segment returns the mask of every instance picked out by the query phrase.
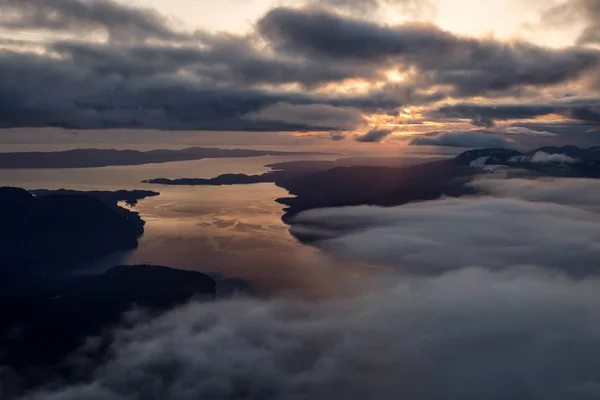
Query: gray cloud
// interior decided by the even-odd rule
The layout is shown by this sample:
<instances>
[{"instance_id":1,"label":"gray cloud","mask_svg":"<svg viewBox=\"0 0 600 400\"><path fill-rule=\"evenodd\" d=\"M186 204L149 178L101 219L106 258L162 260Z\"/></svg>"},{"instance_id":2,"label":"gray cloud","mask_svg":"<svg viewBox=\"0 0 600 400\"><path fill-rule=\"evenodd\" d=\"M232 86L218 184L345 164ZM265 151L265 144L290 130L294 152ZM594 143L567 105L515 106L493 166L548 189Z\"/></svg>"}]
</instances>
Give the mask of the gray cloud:
<instances>
[{"instance_id":1,"label":"gray cloud","mask_svg":"<svg viewBox=\"0 0 600 400\"><path fill-rule=\"evenodd\" d=\"M573 163L581 162L581 159L574 158L564 154L552 154L541 151L537 151L531 158L530 162L535 163L551 163L555 162L566 163L570 164Z\"/></svg>"},{"instance_id":2,"label":"gray cloud","mask_svg":"<svg viewBox=\"0 0 600 400\"><path fill-rule=\"evenodd\" d=\"M598 64L598 51L573 48L553 50L522 42L508 44L492 39L476 39L460 37L431 25L411 24L396 26L384 26L362 20L349 18L319 10L309 9L275 8L257 22L260 33L273 43L276 49L285 53L300 54L328 61L359 62L382 65L393 63L401 63L419 68L421 83L453 85L458 96L473 95L490 92L507 90L524 85L548 86L572 80Z\"/></svg>"},{"instance_id":3,"label":"gray cloud","mask_svg":"<svg viewBox=\"0 0 600 400\"><path fill-rule=\"evenodd\" d=\"M599 99L587 99L567 102L561 102L542 104L498 104L494 105L486 104L464 103L448 106L443 106L429 113L429 116L433 118L448 118L471 119L473 124L478 126L482 125L477 121L484 121L489 124L495 121L502 121L516 119L527 119L554 114L558 114L566 118L572 119L587 123L592 123L596 124L600 122L600 112L598 108Z\"/></svg>"},{"instance_id":4,"label":"gray cloud","mask_svg":"<svg viewBox=\"0 0 600 400\"><path fill-rule=\"evenodd\" d=\"M368 143L380 142L394 132L390 129L374 128L365 134L355 137L355 140L359 142Z\"/></svg>"},{"instance_id":5,"label":"gray cloud","mask_svg":"<svg viewBox=\"0 0 600 400\"><path fill-rule=\"evenodd\" d=\"M130 40L134 38L155 38L169 40L186 38L184 34L178 32L171 28L164 17L150 9L129 7L110 0L0 0L0 26L10 29L21 30L50 30L57 31L90 33L98 29L104 30L109 36L111 40Z\"/></svg>"},{"instance_id":6,"label":"gray cloud","mask_svg":"<svg viewBox=\"0 0 600 400\"><path fill-rule=\"evenodd\" d=\"M254 47L254 43L248 37L222 34L216 34L212 36L206 36L202 47L189 45L179 46L153 45L149 44L119 45L92 44L85 42L62 41L51 45L50 49L80 66L102 74L114 74L127 77L142 74L175 73L182 69L201 79L217 83L231 85L254 85L264 83L274 84L287 83L299 83L308 87L328 82L334 82L355 77L376 77L376 71L355 65L337 65L317 63L309 59L294 57L279 57L269 54Z\"/></svg>"},{"instance_id":7,"label":"gray cloud","mask_svg":"<svg viewBox=\"0 0 600 400\"><path fill-rule=\"evenodd\" d=\"M477 131L435 131L416 136L411 139L409 143L413 145L439 146L450 147L479 148L503 148L512 147L512 144L502 135L497 134L486 131Z\"/></svg>"},{"instance_id":8,"label":"gray cloud","mask_svg":"<svg viewBox=\"0 0 600 400\"><path fill-rule=\"evenodd\" d=\"M36 54L4 51L0 53L0 73L4 78L0 83L0 127L31 126L54 126L83 129L124 127L133 128L235 130L305 130L318 128L309 122L292 123L247 119L246 115L276 103L306 104L321 103L369 110L381 105L382 99L368 96L348 97L323 97L291 92L266 91L249 87L215 85L200 79L188 79L175 74L166 73L173 67L172 60L181 57L183 64L190 55L185 51L172 50L162 54L155 63L152 55L146 60L142 57L125 65L108 60L104 63L96 60L88 62L85 57L72 60L41 56ZM334 127L320 127L325 130L338 129L337 123Z\"/></svg>"},{"instance_id":9,"label":"gray cloud","mask_svg":"<svg viewBox=\"0 0 600 400\"><path fill-rule=\"evenodd\" d=\"M347 137L347 135L343 132L330 132L328 136L330 140L337 141L345 140Z\"/></svg>"},{"instance_id":10,"label":"gray cloud","mask_svg":"<svg viewBox=\"0 0 600 400\"><path fill-rule=\"evenodd\" d=\"M591 399L598 394L597 376L600 365L600 343L598 310L600 282L594 280L576 282L539 273L496 273L475 269L466 269L429 279L387 276L377 285L362 284L372 291L350 298L313 303L289 300L257 300L241 299L210 304L193 304L169 313L153 321L115 332L116 341L111 348L112 358L97 370L91 381L76 385L54 386L54 390L28 396L28 400L116 400L157 399L182 400L203 398L220 399L373 399L388 400L401 398L431 400L443 398L448 400L503 399Z\"/></svg>"},{"instance_id":11,"label":"gray cloud","mask_svg":"<svg viewBox=\"0 0 600 400\"><path fill-rule=\"evenodd\" d=\"M365 122L359 109L348 107L337 107L325 104L300 104L278 103L266 107L256 112L249 113L244 117L250 120L256 120L277 121L286 123L300 125L304 124L309 126L322 127L337 128L341 130L355 128Z\"/></svg>"},{"instance_id":12,"label":"gray cloud","mask_svg":"<svg viewBox=\"0 0 600 400\"><path fill-rule=\"evenodd\" d=\"M82 129L93 128L135 128L235 130L340 130L340 123L318 127L309 121L284 121L244 117L280 103L314 107L353 107L363 113L395 113L400 107L431 104L449 97L521 95L525 87L531 95L540 87L568 82L597 65L599 51L579 48L549 49L525 43L462 37L425 23L386 26L325 11L321 8L274 8L256 23L256 31L245 35L203 32L181 33L173 29L166 18L154 12L111 1L55 0L44 2L33 0L0 0L0 4L7 12L1 17L9 29L32 29L36 27L80 37L87 32L107 32L107 42L69 40L36 42L39 51L25 52L27 45L18 52L2 51L0 71L7 79L0 83L2 127L51 126ZM520 103L495 107L492 112L484 106L464 104L425 113L426 118L443 121L454 118L467 118L476 126L491 128L499 120L517 115L527 119L557 111L566 117L590 123L598 123L598 112L592 101L568 106ZM409 75L405 81L378 84L366 93L349 92L342 94L322 89L354 79L386 79L385 71L392 69ZM341 7L378 7L383 2L350 2ZM394 2L395 5L407 5L406 1ZM353 126L352 119L342 129Z\"/></svg>"},{"instance_id":13,"label":"gray cloud","mask_svg":"<svg viewBox=\"0 0 600 400\"><path fill-rule=\"evenodd\" d=\"M490 121L516 119L527 119L550 114L555 111L555 107L548 105L516 104L507 104L493 105L468 103L440 107L435 113L448 118L470 118L474 120L481 119Z\"/></svg>"},{"instance_id":14,"label":"gray cloud","mask_svg":"<svg viewBox=\"0 0 600 400\"><path fill-rule=\"evenodd\" d=\"M526 127L520 126L507 126L509 127L504 127L499 130L498 131L505 135L512 136L555 136L555 134L549 131L532 129Z\"/></svg>"},{"instance_id":15,"label":"gray cloud","mask_svg":"<svg viewBox=\"0 0 600 400\"><path fill-rule=\"evenodd\" d=\"M559 178L531 179L492 179L486 177L474 180L471 185L477 189L497 197L505 197L521 199L529 201L560 204L584 209L590 211L600 212L600 180L579 178L575 179Z\"/></svg>"},{"instance_id":16,"label":"gray cloud","mask_svg":"<svg viewBox=\"0 0 600 400\"><path fill-rule=\"evenodd\" d=\"M471 120L471 124L475 126L489 128L491 128L495 126L495 121L491 118L489 116L485 116L477 115Z\"/></svg>"},{"instance_id":17,"label":"gray cloud","mask_svg":"<svg viewBox=\"0 0 600 400\"><path fill-rule=\"evenodd\" d=\"M521 122L513 124L513 127L549 132L554 135L554 144L560 144L564 145L571 144L578 144L581 146L592 146L597 144L600 131L600 126L597 124L572 121L560 121L554 122L550 121L546 122Z\"/></svg>"},{"instance_id":18,"label":"gray cloud","mask_svg":"<svg viewBox=\"0 0 600 400\"><path fill-rule=\"evenodd\" d=\"M318 246L332 252L352 258L357 258L420 274L435 274L468 266L489 268L495 271L516 265L545 267L578 276L597 274L600 248L594 244L600 239L600 215L561 205L536 203L510 198L461 198L411 204L402 207L382 208L365 206L331 209L312 210L299 215L293 222L303 229L313 229L334 239L319 241Z\"/></svg>"}]
</instances>

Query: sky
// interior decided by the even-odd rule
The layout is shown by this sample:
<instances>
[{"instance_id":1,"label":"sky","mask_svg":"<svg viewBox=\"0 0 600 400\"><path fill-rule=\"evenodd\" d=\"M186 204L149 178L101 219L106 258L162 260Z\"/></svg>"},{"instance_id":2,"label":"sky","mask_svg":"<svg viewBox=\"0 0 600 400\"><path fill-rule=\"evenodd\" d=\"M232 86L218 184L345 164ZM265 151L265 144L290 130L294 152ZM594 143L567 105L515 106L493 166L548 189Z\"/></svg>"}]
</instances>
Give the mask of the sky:
<instances>
[{"instance_id":1,"label":"sky","mask_svg":"<svg viewBox=\"0 0 600 400\"><path fill-rule=\"evenodd\" d=\"M375 143L412 148L423 145L458 148L483 147L535 148L544 145L574 144L586 147L600 144L600 23L600 0L513 1L439 0L249 0L198 1L186 0L139 0L127 2L113 0L0 0L0 130L30 129L42 136L45 129L88 130L139 129L165 131L212 131L217 139L224 131L273 132L295 139L320 140L335 145L371 146Z\"/></svg>"}]
</instances>

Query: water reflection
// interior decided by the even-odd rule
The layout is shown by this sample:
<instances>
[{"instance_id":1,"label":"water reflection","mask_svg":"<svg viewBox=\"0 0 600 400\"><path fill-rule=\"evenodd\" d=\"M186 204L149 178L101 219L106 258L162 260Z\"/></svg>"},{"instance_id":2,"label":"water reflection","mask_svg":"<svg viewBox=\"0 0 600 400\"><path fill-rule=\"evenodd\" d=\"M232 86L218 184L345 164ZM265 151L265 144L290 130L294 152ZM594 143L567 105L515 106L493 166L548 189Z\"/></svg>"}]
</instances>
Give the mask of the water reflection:
<instances>
[{"instance_id":1,"label":"water reflection","mask_svg":"<svg viewBox=\"0 0 600 400\"><path fill-rule=\"evenodd\" d=\"M147 185L140 183L143 179L158 177L211 177L222 173L241 172L250 174L268 171L264 165L275 162L303 159L308 157L259 157L246 159L210 159L153 165L114 167L68 170L63 169L25 170L0 170L0 183L30 189L46 188L51 189L64 188L82 190L149 189L159 191L161 195L140 201L135 208L146 222L146 228L137 249L112 255L95 261L86 267L86 271L98 271L119 264L146 264L163 265L184 269L218 273L226 277L238 277L250 280L257 289L263 291L295 289L299 286L313 286L325 272L322 268L312 265L316 251L299 243L289 234L287 226L281 220L282 206L274 201L278 197L288 196L287 192L271 183L233 186L200 186L192 187Z\"/></svg>"},{"instance_id":2,"label":"water reflection","mask_svg":"<svg viewBox=\"0 0 600 400\"><path fill-rule=\"evenodd\" d=\"M130 264L149 263L167 265L183 269L200 270L220 273L226 276L235 276L253 280L258 284L271 285L271 281L281 274L280 266L274 264L279 260L304 259L316 251L301 245L289 234L287 226L281 222L282 206L274 202L275 198L287 195L284 190L268 183L253 185L213 187L179 187L160 196L140 202L138 209L143 219L147 221L146 234L141 238L139 248L125 256L123 262Z\"/></svg>"}]
</instances>

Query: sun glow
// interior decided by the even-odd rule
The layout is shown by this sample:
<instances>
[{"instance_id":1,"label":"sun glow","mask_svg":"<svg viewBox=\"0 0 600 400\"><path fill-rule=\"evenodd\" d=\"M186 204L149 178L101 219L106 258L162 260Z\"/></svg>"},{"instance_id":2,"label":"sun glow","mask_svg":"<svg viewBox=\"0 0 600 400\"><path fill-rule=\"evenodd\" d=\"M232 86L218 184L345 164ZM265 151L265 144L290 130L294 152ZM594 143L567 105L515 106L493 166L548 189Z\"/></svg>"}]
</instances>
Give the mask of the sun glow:
<instances>
[{"instance_id":1,"label":"sun glow","mask_svg":"<svg viewBox=\"0 0 600 400\"><path fill-rule=\"evenodd\" d=\"M390 82L401 82L405 80L406 76L402 73L395 69L393 69L385 72L386 79Z\"/></svg>"},{"instance_id":2,"label":"sun glow","mask_svg":"<svg viewBox=\"0 0 600 400\"><path fill-rule=\"evenodd\" d=\"M384 88L385 82L381 81L370 81L366 79L347 79L339 83L329 83L322 86L315 90L315 93L330 94L367 94L375 90Z\"/></svg>"}]
</instances>

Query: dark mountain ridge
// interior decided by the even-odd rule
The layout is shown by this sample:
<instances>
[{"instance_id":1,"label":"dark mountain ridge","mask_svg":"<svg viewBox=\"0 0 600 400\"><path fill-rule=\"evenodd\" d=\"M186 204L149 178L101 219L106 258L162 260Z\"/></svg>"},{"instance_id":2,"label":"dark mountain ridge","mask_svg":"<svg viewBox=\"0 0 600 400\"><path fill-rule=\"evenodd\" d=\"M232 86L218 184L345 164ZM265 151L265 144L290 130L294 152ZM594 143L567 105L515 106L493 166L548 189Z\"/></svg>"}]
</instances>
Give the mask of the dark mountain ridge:
<instances>
[{"instance_id":1,"label":"dark mountain ridge","mask_svg":"<svg viewBox=\"0 0 600 400\"><path fill-rule=\"evenodd\" d=\"M49 192L39 196L34 196L24 189L4 187L0 189L0 263L0 276L10 275L14 280L17 276L29 274L34 269L47 268L51 271L52 267L57 264L64 265L85 261L114 252L137 247L138 239L144 232L144 221L134 212L119 207L107 199L111 196L105 195L105 202L94 196L78 192L72 192L68 195L58 195Z\"/></svg>"},{"instance_id":2,"label":"dark mountain ridge","mask_svg":"<svg viewBox=\"0 0 600 400\"><path fill-rule=\"evenodd\" d=\"M228 149L196 147L177 150L161 149L147 151L104 149L80 149L52 152L28 152L0 153L0 169L19 169L54 168L84 168L129 165L136 165L162 163L181 161L197 160L205 158L241 158L265 156L279 156L324 154L326 153L294 152L239 149Z\"/></svg>"},{"instance_id":3,"label":"dark mountain ridge","mask_svg":"<svg viewBox=\"0 0 600 400\"><path fill-rule=\"evenodd\" d=\"M503 149L478 149L465 152L454 158L459 165L481 167L492 165L499 165L528 170L550 176L579 177L600 178L600 146L591 147L586 149L579 148L575 146L565 146L561 147L549 146L526 152Z\"/></svg>"}]
</instances>

